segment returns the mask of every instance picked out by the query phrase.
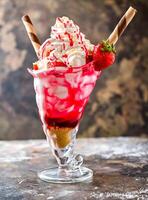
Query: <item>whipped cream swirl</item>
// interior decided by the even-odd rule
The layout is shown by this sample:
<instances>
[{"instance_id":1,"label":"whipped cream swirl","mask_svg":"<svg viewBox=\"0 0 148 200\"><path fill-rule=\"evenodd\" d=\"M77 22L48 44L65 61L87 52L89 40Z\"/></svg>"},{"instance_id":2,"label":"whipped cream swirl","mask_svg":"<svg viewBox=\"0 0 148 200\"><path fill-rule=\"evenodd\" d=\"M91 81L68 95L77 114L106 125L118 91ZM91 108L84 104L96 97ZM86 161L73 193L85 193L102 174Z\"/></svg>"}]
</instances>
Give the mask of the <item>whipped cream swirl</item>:
<instances>
[{"instance_id":1,"label":"whipped cream swirl","mask_svg":"<svg viewBox=\"0 0 148 200\"><path fill-rule=\"evenodd\" d=\"M78 26L71 20L67 17L58 17L54 26L52 26L51 31L51 37L44 42L41 46L39 52L39 56L42 61L44 59L48 66L48 67L53 66L54 66L55 62L60 62L69 67L78 67L83 65L86 64L86 59L89 54L93 51L94 45L91 44L89 40L86 39L84 34L80 32L80 30Z\"/></svg>"}]
</instances>

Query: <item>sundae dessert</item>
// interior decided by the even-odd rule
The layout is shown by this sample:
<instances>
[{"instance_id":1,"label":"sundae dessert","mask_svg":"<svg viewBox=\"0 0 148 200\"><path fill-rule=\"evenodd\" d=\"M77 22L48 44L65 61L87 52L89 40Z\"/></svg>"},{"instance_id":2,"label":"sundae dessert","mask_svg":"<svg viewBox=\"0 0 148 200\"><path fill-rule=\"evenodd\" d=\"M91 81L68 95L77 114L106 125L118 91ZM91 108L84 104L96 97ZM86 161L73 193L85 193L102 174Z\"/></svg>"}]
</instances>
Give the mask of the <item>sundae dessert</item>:
<instances>
[{"instance_id":1,"label":"sundae dessert","mask_svg":"<svg viewBox=\"0 0 148 200\"><path fill-rule=\"evenodd\" d=\"M92 170L85 167L80 167L83 161L82 156L73 154L73 149L77 131L78 131L79 123L90 95L95 85L103 70L113 64L115 60L115 44L122 33L137 11L131 7L130 7L107 40L102 41L100 44L95 45L90 42L80 30L80 28L71 20L67 17L58 17L54 26L51 27L51 35L42 45L36 35L36 32L30 19L27 15L23 17L23 22L27 30L30 39L36 52L38 59L33 65L33 69L28 69L29 73L34 77L34 87L36 95L36 100L42 125L48 141L50 142L52 151L57 160L59 167L53 168L39 173L39 177L43 180L50 182L63 183L70 183L83 181L92 177Z\"/></svg>"}]
</instances>

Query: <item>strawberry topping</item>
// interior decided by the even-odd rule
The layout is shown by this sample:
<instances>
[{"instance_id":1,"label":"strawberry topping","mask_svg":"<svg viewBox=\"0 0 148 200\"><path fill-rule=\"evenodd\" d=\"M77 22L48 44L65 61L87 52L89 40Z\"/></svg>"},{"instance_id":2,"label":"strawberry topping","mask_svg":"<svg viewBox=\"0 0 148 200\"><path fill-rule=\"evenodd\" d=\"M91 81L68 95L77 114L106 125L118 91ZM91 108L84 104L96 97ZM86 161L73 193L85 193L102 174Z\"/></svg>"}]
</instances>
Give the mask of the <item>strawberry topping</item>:
<instances>
[{"instance_id":1,"label":"strawberry topping","mask_svg":"<svg viewBox=\"0 0 148 200\"><path fill-rule=\"evenodd\" d=\"M52 64L50 65L54 67L63 66L67 66L62 62L61 62L55 61L57 62L53 62L49 63Z\"/></svg>"},{"instance_id":2,"label":"strawberry topping","mask_svg":"<svg viewBox=\"0 0 148 200\"><path fill-rule=\"evenodd\" d=\"M33 63L33 70L38 70L39 69L37 64L35 63Z\"/></svg>"}]
</instances>

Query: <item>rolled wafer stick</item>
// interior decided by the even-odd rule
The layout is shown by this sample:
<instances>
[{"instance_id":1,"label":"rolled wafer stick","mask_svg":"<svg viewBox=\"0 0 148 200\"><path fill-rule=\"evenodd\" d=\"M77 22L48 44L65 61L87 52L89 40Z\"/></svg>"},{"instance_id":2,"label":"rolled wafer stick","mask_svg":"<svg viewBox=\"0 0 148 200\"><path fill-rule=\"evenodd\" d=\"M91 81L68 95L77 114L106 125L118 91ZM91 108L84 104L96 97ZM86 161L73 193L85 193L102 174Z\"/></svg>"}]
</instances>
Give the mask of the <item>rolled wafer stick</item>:
<instances>
[{"instance_id":1,"label":"rolled wafer stick","mask_svg":"<svg viewBox=\"0 0 148 200\"><path fill-rule=\"evenodd\" d=\"M26 29L28 35L30 39L35 51L38 57L38 51L41 45L41 44L37 36L36 31L31 21L31 20L28 15L24 15L22 18L22 20Z\"/></svg>"},{"instance_id":2,"label":"rolled wafer stick","mask_svg":"<svg viewBox=\"0 0 148 200\"><path fill-rule=\"evenodd\" d=\"M135 15L137 11L137 10L132 7L129 7L129 8L123 16L119 22L116 26L115 28L107 40L108 40L109 43L115 45L115 44L118 40L120 36L121 36L124 31Z\"/></svg>"}]
</instances>

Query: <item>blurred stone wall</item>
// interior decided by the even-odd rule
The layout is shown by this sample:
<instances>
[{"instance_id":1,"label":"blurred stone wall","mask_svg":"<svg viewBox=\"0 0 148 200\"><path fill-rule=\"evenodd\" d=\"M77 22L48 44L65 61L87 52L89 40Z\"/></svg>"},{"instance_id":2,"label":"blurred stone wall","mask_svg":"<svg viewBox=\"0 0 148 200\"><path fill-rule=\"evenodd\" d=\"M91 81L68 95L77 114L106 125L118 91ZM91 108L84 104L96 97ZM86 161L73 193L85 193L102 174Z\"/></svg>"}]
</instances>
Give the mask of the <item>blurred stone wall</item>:
<instances>
[{"instance_id":1,"label":"blurred stone wall","mask_svg":"<svg viewBox=\"0 0 148 200\"><path fill-rule=\"evenodd\" d=\"M137 135L145 136L148 132L148 58L147 54L148 50L148 1L142 0L129 1L125 0L71 0L48 0L44 1L38 0L0 0L0 139L15 139L38 138L44 137L38 115L37 107L35 103L32 78L27 72L26 68L31 67L36 58L34 51L31 45L21 20L21 16L28 13L36 27L39 36L42 42L49 36L50 28L54 23L57 16L68 16L76 22L81 27L81 31L85 33L87 37L95 44L103 39L107 38L115 26L122 15L130 5L134 6L139 12L124 34L116 46L117 50L117 56L116 63L110 68L103 72L102 77L98 81L90 100L86 108L84 116L80 126L79 136L91 137L128 135L132 136Z\"/></svg>"}]
</instances>

